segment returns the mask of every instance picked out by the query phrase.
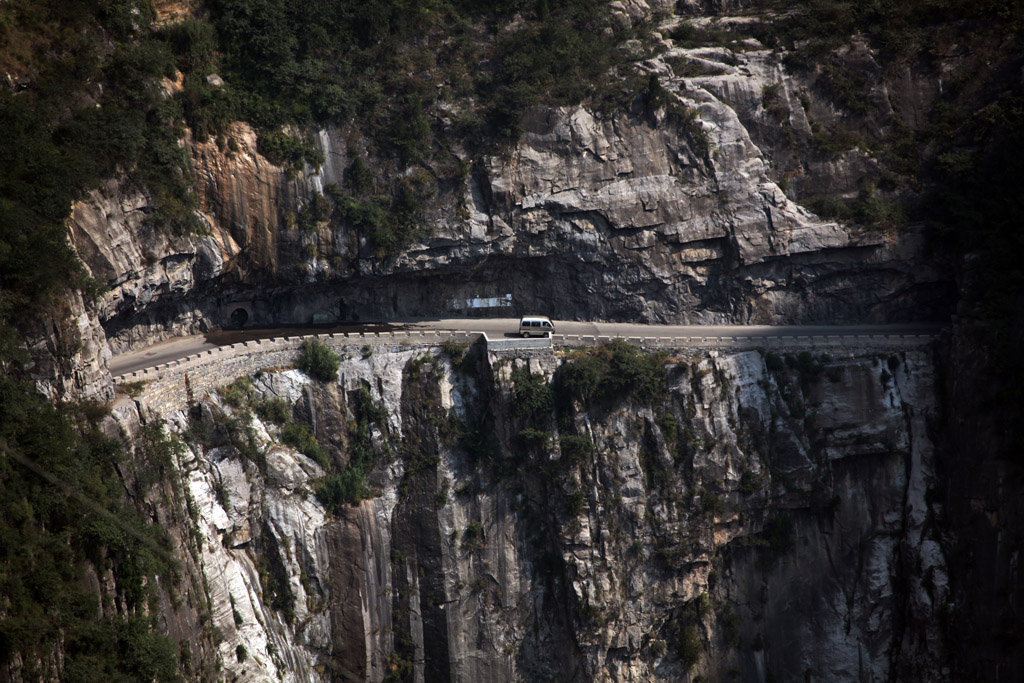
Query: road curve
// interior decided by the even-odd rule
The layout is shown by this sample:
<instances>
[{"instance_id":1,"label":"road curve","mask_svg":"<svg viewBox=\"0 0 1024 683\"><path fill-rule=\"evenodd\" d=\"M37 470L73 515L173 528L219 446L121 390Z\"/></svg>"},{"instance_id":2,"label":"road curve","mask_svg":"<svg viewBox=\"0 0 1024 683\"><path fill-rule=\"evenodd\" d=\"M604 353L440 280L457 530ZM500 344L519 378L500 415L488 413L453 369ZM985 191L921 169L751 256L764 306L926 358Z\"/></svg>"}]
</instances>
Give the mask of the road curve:
<instances>
[{"instance_id":1,"label":"road curve","mask_svg":"<svg viewBox=\"0 0 1024 683\"><path fill-rule=\"evenodd\" d=\"M297 327L215 332L207 335L195 335L176 338L113 356L109 363L109 370L115 377L183 358L208 349L241 341L318 333L429 330L464 332L485 332L490 337L517 337L519 318L457 318L407 321L319 328ZM739 339L753 337L779 338L804 336L867 335L899 336L906 335L935 335L944 325L933 323L913 323L882 325L789 325L785 326L745 325L661 325L626 323L561 321L555 320L556 337L563 335L663 338L684 337L735 337Z\"/></svg>"}]
</instances>

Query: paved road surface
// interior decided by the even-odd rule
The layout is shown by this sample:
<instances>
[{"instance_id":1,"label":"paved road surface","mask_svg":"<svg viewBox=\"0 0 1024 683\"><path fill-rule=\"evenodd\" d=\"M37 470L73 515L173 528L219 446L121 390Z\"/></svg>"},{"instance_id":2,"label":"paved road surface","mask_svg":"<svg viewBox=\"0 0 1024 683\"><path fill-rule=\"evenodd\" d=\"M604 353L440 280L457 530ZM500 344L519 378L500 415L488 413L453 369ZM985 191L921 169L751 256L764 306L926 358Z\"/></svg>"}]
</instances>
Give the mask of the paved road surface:
<instances>
[{"instance_id":1,"label":"paved road surface","mask_svg":"<svg viewBox=\"0 0 1024 683\"><path fill-rule=\"evenodd\" d=\"M471 332L486 332L489 337L518 337L518 318L458 318L394 322L387 324L347 325L328 328L306 328L302 327L231 331L220 331L206 335L197 335L172 339L112 357L109 366L112 375L118 376L171 361L218 346L247 340L307 334L415 330L447 330ZM557 335L585 335L619 337L781 337L835 335L881 335L934 334L942 328L941 324L913 323L886 325L850 325L838 326L816 325L776 326L699 325L651 325L627 323L606 323L554 321Z\"/></svg>"}]
</instances>

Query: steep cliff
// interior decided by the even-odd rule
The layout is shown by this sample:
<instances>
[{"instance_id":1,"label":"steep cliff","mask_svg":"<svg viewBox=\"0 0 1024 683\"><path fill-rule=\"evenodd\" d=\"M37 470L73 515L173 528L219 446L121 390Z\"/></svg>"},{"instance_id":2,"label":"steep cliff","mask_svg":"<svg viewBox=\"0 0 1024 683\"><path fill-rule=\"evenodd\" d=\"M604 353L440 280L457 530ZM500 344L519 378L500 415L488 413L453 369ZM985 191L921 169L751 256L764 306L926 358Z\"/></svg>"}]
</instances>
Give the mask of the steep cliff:
<instances>
[{"instance_id":1,"label":"steep cliff","mask_svg":"<svg viewBox=\"0 0 1024 683\"><path fill-rule=\"evenodd\" d=\"M430 349L397 349L342 361L338 382L318 383L293 370L270 370L190 411L169 415L170 426L192 442L182 461L203 541L199 553L224 672L253 681L276 671L287 680L390 679L480 681L559 677L579 680L722 679L939 679L948 675L948 656L939 625L949 599L945 560L939 546L933 431L937 417L932 353L926 349L850 355L691 352L673 356L645 356L624 346L567 355L442 354ZM371 453L365 500L355 504L329 500L324 469L343 473ZM308 424L321 449L283 445L298 423ZM616 376L587 373L593 362L618 368ZM588 399L576 394L578 382L594 379ZM269 402L288 406L274 418Z\"/></svg>"},{"instance_id":2,"label":"steep cliff","mask_svg":"<svg viewBox=\"0 0 1024 683\"><path fill-rule=\"evenodd\" d=\"M438 112L437 130L453 139L454 162L432 162L395 169L418 203L416 238L397 253L384 252L349 209L350 167L364 158L369 141L349 127L321 127L309 136L323 164L286 172L261 156L253 128L234 123L224 141L189 142L197 193L210 236L173 239L137 227L146 210L145 197L108 185L76 208L72 223L75 241L90 270L112 287L97 309L112 344L120 349L176 331L198 331L214 325L296 323L450 314L464 311L466 299L511 295L514 311L542 309L560 317L671 322L878 322L933 318L949 312L953 273L924 242L922 225L878 220L825 220L790 199L855 198L893 165L848 135L838 152L821 152L821 131L848 124L848 114L831 101L823 74L749 41L737 47L678 47L674 20L661 28L661 41L619 86L624 107L607 111L596 106L535 107L525 114L522 139L500 155L469 153L457 139L458 103ZM868 101L881 107L861 127L868 142L921 122L892 110L890 101L915 111L935 99L934 75L910 70L893 83L882 77L871 50L863 45L835 56L843 68L866 72L877 82ZM902 180L886 197L900 197L910 186Z\"/></svg>"},{"instance_id":3,"label":"steep cliff","mask_svg":"<svg viewBox=\"0 0 1024 683\"><path fill-rule=\"evenodd\" d=\"M1020 469L1019 216L1021 88L1020 9L997 2L958 3L601 2L475 3L375 3L373 15L336 3L170 2L9 3L0 8L0 117L9 136L0 176L1 513L0 680L105 672L127 651L116 673L171 681L174 668L193 678L316 680L706 679L1015 680L1021 676ZM507 313L540 310L562 318L671 322L879 322L944 319L955 307L961 315L940 349L823 355L681 352L669 358L635 356L620 346L589 354L507 356L402 348L345 359L338 382L319 383L292 369L274 368L160 417L114 394L106 366L111 354L182 333L234 327L476 313L481 298ZM18 464L27 454L58 474ZM44 411L30 385L58 407Z\"/></svg>"}]
</instances>

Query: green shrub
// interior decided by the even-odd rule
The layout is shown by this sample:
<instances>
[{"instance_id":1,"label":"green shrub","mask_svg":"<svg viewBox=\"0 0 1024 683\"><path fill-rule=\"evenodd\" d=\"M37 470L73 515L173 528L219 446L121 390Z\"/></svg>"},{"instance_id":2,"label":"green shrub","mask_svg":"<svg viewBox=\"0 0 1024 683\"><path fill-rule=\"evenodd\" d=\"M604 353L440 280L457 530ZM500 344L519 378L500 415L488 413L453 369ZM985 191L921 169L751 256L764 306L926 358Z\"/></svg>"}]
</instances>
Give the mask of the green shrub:
<instances>
[{"instance_id":1,"label":"green shrub","mask_svg":"<svg viewBox=\"0 0 1024 683\"><path fill-rule=\"evenodd\" d=\"M785 367L783 359L773 352L768 352L764 354L764 360L766 369L770 372L775 373L782 371Z\"/></svg>"},{"instance_id":2,"label":"green shrub","mask_svg":"<svg viewBox=\"0 0 1024 683\"><path fill-rule=\"evenodd\" d=\"M14 345L16 338L0 325L0 435L4 453L0 460L0 594L4 601L4 615L0 622L0 666L5 668L13 661L45 663L61 647L63 670L36 668L31 677L67 680L176 680L175 644L157 630L151 619L127 615L140 614L155 595L157 584L173 588L179 570L165 533L150 521L152 512L141 500L126 497L122 466L128 460L121 443L103 434L101 412L94 406L65 403L55 406L48 403L23 372L21 363L27 360ZM173 463L173 442L154 420L144 431L141 460L157 464L154 480L161 468ZM80 581L89 572L112 576L127 614L103 617L98 594Z\"/></svg>"},{"instance_id":3,"label":"green shrub","mask_svg":"<svg viewBox=\"0 0 1024 683\"><path fill-rule=\"evenodd\" d=\"M291 416L292 409L286 400L280 397L275 396L265 398L255 404L253 408L257 415L263 420L281 426L288 422Z\"/></svg>"},{"instance_id":4,"label":"green shrub","mask_svg":"<svg viewBox=\"0 0 1024 683\"><path fill-rule=\"evenodd\" d=\"M425 178L415 175L410 178L403 178L392 186L392 196L382 195L372 196L360 201L341 191L331 191L337 204L336 219L368 237L381 255L394 253L410 244L422 231L419 216L423 202L430 194L429 184Z\"/></svg>"},{"instance_id":5,"label":"green shrub","mask_svg":"<svg viewBox=\"0 0 1024 683\"><path fill-rule=\"evenodd\" d=\"M315 494L318 500L328 509L333 509L343 504L355 505L369 496L369 490L365 480L365 473L359 468L350 466L343 471L327 475L316 489Z\"/></svg>"},{"instance_id":6,"label":"green shrub","mask_svg":"<svg viewBox=\"0 0 1024 683\"><path fill-rule=\"evenodd\" d=\"M566 434L561 436L559 440L559 444L562 456L567 465L573 465L583 460L592 454L596 448L590 437L581 435Z\"/></svg>"},{"instance_id":7,"label":"green shrub","mask_svg":"<svg viewBox=\"0 0 1024 683\"><path fill-rule=\"evenodd\" d=\"M551 411L553 404L553 394L550 385L544 376L531 374L528 369L516 367L512 371L511 376L513 384L513 408L516 413L522 416L531 417Z\"/></svg>"},{"instance_id":8,"label":"green shrub","mask_svg":"<svg viewBox=\"0 0 1024 683\"><path fill-rule=\"evenodd\" d=\"M868 96L870 88L865 78L851 72L841 64L827 64L824 68L822 81L832 96L835 102L849 111L859 115L866 115L871 111Z\"/></svg>"},{"instance_id":9,"label":"green shrub","mask_svg":"<svg viewBox=\"0 0 1024 683\"><path fill-rule=\"evenodd\" d=\"M460 342L448 337L442 343L442 349L449 357L454 368L459 368L465 359L469 344L465 342Z\"/></svg>"},{"instance_id":10,"label":"green shrub","mask_svg":"<svg viewBox=\"0 0 1024 683\"><path fill-rule=\"evenodd\" d=\"M588 353L582 353L575 356L561 368L558 377L558 384L562 392L572 398L583 400L589 400L597 395L598 389L608 370L608 366L604 359L596 355Z\"/></svg>"},{"instance_id":11,"label":"green shrub","mask_svg":"<svg viewBox=\"0 0 1024 683\"><path fill-rule=\"evenodd\" d=\"M763 85L761 93L761 104L764 109L768 110L777 104L780 97L781 83L774 83Z\"/></svg>"},{"instance_id":12,"label":"green shrub","mask_svg":"<svg viewBox=\"0 0 1024 683\"><path fill-rule=\"evenodd\" d=\"M355 416L355 423L350 429L350 447L349 460L345 469L340 472L329 472L315 489L315 493L318 499L328 510L332 510L344 504L354 505L372 495L366 479L378 457L371 436L371 426L375 424L384 429L387 423L387 413L385 408L373 401L365 385L354 395L352 409Z\"/></svg>"},{"instance_id":13,"label":"green shrub","mask_svg":"<svg viewBox=\"0 0 1024 683\"><path fill-rule=\"evenodd\" d=\"M657 74L652 73L649 76L645 95L648 109L648 112L652 114L657 110L667 104L670 98L674 99L672 95L668 93L661 84Z\"/></svg>"},{"instance_id":14,"label":"green shrub","mask_svg":"<svg viewBox=\"0 0 1024 683\"><path fill-rule=\"evenodd\" d=\"M286 423L280 433L282 442L296 449L323 467L329 467L329 457L327 452L310 432L306 424L291 421Z\"/></svg>"},{"instance_id":15,"label":"green shrub","mask_svg":"<svg viewBox=\"0 0 1024 683\"><path fill-rule=\"evenodd\" d=\"M141 395L148 383L145 379L141 381L127 382L117 385L117 390L124 394L133 398L136 398Z\"/></svg>"},{"instance_id":16,"label":"green shrub","mask_svg":"<svg viewBox=\"0 0 1024 683\"><path fill-rule=\"evenodd\" d=\"M719 612L718 617L722 630L724 636L727 643L734 646L740 642L740 633L743 622L742 617L730 606L725 606Z\"/></svg>"},{"instance_id":17,"label":"green shrub","mask_svg":"<svg viewBox=\"0 0 1024 683\"><path fill-rule=\"evenodd\" d=\"M586 353L579 353L562 367L558 377L558 384L561 395L569 399L617 401L630 396L647 403L665 394L665 363L666 355L662 352L647 354L620 338Z\"/></svg>"},{"instance_id":18,"label":"green shrub","mask_svg":"<svg viewBox=\"0 0 1024 683\"><path fill-rule=\"evenodd\" d=\"M484 540L483 528L480 522L473 521L469 523L462 533L461 538L461 546L463 550L467 550L482 547Z\"/></svg>"},{"instance_id":19,"label":"green shrub","mask_svg":"<svg viewBox=\"0 0 1024 683\"><path fill-rule=\"evenodd\" d=\"M586 500L586 496L582 490L577 490L571 496L568 504L569 514L574 517L579 516L583 511Z\"/></svg>"},{"instance_id":20,"label":"green shrub","mask_svg":"<svg viewBox=\"0 0 1024 683\"><path fill-rule=\"evenodd\" d=\"M818 124L812 124L812 143L817 151L830 158L836 159L849 150L855 148L861 142L859 138L837 126L827 131L821 129Z\"/></svg>"},{"instance_id":21,"label":"green shrub","mask_svg":"<svg viewBox=\"0 0 1024 683\"><path fill-rule=\"evenodd\" d=\"M698 663L703 652L703 645L700 638L698 629L695 625L691 624L685 626L682 630L676 644L677 654L688 671Z\"/></svg>"},{"instance_id":22,"label":"green shrub","mask_svg":"<svg viewBox=\"0 0 1024 683\"><path fill-rule=\"evenodd\" d=\"M293 170L302 170L304 164L317 168L324 163L323 154L315 147L298 139L282 133L268 132L260 135L257 140L257 150L272 163L281 166L285 166Z\"/></svg>"},{"instance_id":23,"label":"green shrub","mask_svg":"<svg viewBox=\"0 0 1024 683\"><path fill-rule=\"evenodd\" d=\"M217 391L224 403L236 409L241 408L248 403L250 397L252 392L252 382L249 377L245 376L238 378L229 384L218 388Z\"/></svg>"},{"instance_id":24,"label":"green shrub","mask_svg":"<svg viewBox=\"0 0 1024 683\"><path fill-rule=\"evenodd\" d=\"M718 495L701 488L697 492L701 496L703 511L707 514L713 516L720 516L727 510L726 505Z\"/></svg>"},{"instance_id":25,"label":"green shrub","mask_svg":"<svg viewBox=\"0 0 1024 683\"><path fill-rule=\"evenodd\" d=\"M753 493L757 490L757 479L753 472L749 470L744 470L741 476L739 484L739 491L745 495L749 495Z\"/></svg>"},{"instance_id":26,"label":"green shrub","mask_svg":"<svg viewBox=\"0 0 1024 683\"><path fill-rule=\"evenodd\" d=\"M212 72L217 48L217 37L214 27L206 21L190 17L164 27L157 35L167 42L176 58L177 67L185 74L196 72L204 76Z\"/></svg>"},{"instance_id":27,"label":"green shrub","mask_svg":"<svg viewBox=\"0 0 1024 683\"><path fill-rule=\"evenodd\" d=\"M355 155L350 165L345 174L344 183L356 196L364 195L371 191L373 187L373 176L368 166L366 165L361 156Z\"/></svg>"},{"instance_id":28,"label":"green shrub","mask_svg":"<svg viewBox=\"0 0 1024 683\"><path fill-rule=\"evenodd\" d=\"M215 498L224 510L230 512L230 492L222 478L217 477L213 482L212 486Z\"/></svg>"},{"instance_id":29,"label":"green shrub","mask_svg":"<svg viewBox=\"0 0 1024 683\"><path fill-rule=\"evenodd\" d=\"M252 424L252 415L246 409L232 416L221 418L227 431L229 444L243 457L256 465L261 473L266 473L267 468L266 455L264 449L260 444L255 430Z\"/></svg>"},{"instance_id":30,"label":"green shrub","mask_svg":"<svg viewBox=\"0 0 1024 683\"><path fill-rule=\"evenodd\" d=\"M667 355L663 352L646 354L636 347L622 340L615 340L601 349L608 356L609 372L602 383L602 390L609 396L630 394L642 401L649 401L665 393L665 375L664 362Z\"/></svg>"},{"instance_id":31,"label":"green shrub","mask_svg":"<svg viewBox=\"0 0 1024 683\"><path fill-rule=\"evenodd\" d=\"M518 438L528 447L534 447L543 449L548 447L551 437L551 433L545 430L529 427L522 430L518 433Z\"/></svg>"},{"instance_id":32,"label":"green shrub","mask_svg":"<svg viewBox=\"0 0 1024 683\"><path fill-rule=\"evenodd\" d=\"M324 343L314 339L306 339L302 344L300 357L295 366L312 378L326 382L337 380L340 363L340 359L336 353Z\"/></svg>"},{"instance_id":33,"label":"green shrub","mask_svg":"<svg viewBox=\"0 0 1024 683\"><path fill-rule=\"evenodd\" d=\"M674 415L671 411L667 411L662 414L658 421L662 434L665 440L670 443L675 441L677 433L678 424Z\"/></svg>"},{"instance_id":34,"label":"green shrub","mask_svg":"<svg viewBox=\"0 0 1024 683\"><path fill-rule=\"evenodd\" d=\"M809 199L806 202L807 206L815 213L823 218L835 220L843 222L851 222L854 220L855 212L848 203L841 198L833 196L825 196Z\"/></svg>"},{"instance_id":35,"label":"green shrub","mask_svg":"<svg viewBox=\"0 0 1024 683\"><path fill-rule=\"evenodd\" d=\"M808 351L801 351L796 358L796 367L801 376L804 381L810 381L818 379L824 367L823 363L817 359Z\"/></svg>"}]
</instances>

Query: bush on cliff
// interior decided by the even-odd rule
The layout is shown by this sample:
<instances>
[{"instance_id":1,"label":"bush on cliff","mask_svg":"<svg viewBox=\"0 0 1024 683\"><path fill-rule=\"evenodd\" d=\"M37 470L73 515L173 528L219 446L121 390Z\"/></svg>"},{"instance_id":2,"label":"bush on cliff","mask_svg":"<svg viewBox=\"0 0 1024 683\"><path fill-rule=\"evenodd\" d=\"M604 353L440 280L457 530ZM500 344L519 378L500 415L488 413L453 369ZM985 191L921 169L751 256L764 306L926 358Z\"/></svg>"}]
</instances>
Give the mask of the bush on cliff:
<instances>
[{"instance_id":1,"label":"bush on cliff","mask_svg":"<svg viewBox=\"0 0 1024 683\"><path fill-rule=\"evenodd\" d=\"M328 467L330 463L328 453L310 432L309 427L303 423L289 421L282 428L280 434L281 441L299 451L323 467Z\"/></svg>"},{"instance_id":2,"label":"bush on cliff","mask_svg":"<svg viewBox=\"0 0 1024 683\"><path fill-rule=\"evenodd\" d=\"M337 354L326 345L314 339L303 341L300 359L296 362L296 367L312 378L326 382L336 380L340 364L340 359Z\"/></svg>"},{"instance_id":3,"label":"bush on cliff","mask_svg":"<svg viewBox=\"0 0 1024 683\"><path fill-rule=\"evenodd\" d=\"M551 387L543 375L534 375L524 368L513 368L511 375L513 383L514 409L517 414L526 417L532 417L551 410L553 404Z\"/></svg>"},{"instance_id":4,"label":"bush on cliff","mask_svg":"<svg viewBox=\"0 0 1024 683\"><path fill-rule=\"evenodd\" d=\"M647 403L665 392L665 353L648 354L619 338L592 350L578 353L563 366L558 376L558 388L563 399L613 401L630 396Z\"/></svg>"},{"instance_id":5,"label":"bush on cliff","mask_svg":"<svg viewBox=\"0 0 1024 683\"><path fill-rule=\"evenodd\" d=\"M365 480L365 473L361 467L349 466L346 470L326 476L315 492L318 499L328 510L332 510L344 504L353 505L370 496L370 492Z\"/></svg>"}]
</instances>

